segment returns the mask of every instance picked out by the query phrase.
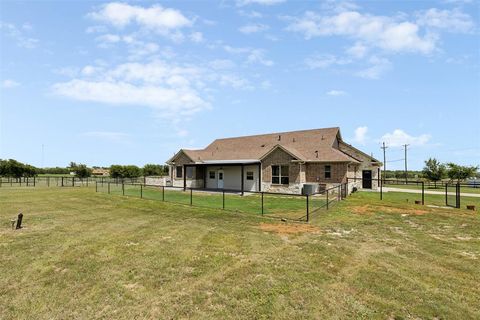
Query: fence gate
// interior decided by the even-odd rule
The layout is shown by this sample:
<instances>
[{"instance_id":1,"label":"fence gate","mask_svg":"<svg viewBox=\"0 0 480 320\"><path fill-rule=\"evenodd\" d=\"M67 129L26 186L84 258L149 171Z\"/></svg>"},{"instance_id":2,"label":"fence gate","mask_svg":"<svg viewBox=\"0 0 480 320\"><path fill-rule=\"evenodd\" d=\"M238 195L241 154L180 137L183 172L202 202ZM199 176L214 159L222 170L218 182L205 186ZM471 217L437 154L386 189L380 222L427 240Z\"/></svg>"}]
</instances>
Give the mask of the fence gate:
<instances>
[{"instance_id":1,"label":"fence gate","mask_svg":"<svg viewBox=\"0 0 480 320\"><path fill-rule=\"evenodd\" d=\"M456 184L446 184L445 187L445 202L446 206L448 206L456 208L460 208L460 184L458 183Z\"/></svg>"}]
</instances>

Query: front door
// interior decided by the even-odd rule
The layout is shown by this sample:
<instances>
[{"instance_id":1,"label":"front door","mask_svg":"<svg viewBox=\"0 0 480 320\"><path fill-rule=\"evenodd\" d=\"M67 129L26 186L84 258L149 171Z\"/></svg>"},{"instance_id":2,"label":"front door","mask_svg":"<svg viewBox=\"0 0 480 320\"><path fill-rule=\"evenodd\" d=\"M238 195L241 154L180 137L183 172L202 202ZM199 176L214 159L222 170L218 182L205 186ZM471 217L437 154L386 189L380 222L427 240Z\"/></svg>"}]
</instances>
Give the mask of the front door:
<instances>
[{"instance_id":1,"label":"front door","mask_svg":"<svg viewBox=\"0 0 480 320\"><path fill-rule=\"evenodd\" d=\"M218 173L217 187L220 189L223 189L224 187L224 174L223 170L219 170Z\"/></svg>"},{"instance_id":2,"label":"front door","mask_svg":"<svg viewBox=\"0 0 480 320\"><path fill-rule=\"evenodd\" d=\"M363 170L362 173L362 188L365 189L372 189L372 171L370 170Z\"/></svg>"}]
</instances>

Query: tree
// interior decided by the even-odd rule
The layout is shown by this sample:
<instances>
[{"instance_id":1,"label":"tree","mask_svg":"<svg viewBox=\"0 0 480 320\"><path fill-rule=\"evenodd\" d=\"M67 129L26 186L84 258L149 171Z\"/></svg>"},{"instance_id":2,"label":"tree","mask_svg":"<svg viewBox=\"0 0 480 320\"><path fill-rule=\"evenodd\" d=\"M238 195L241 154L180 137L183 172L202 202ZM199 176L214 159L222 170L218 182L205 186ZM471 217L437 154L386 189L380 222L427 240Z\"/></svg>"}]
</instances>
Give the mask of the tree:
<instances>
[{"instance_id":1,"label":"tree","mask_svg":"<svg viewBox=\"0 0 480 320\"><path fill-rule=\"evenodd\" d=\"M113 178L135 178L141 176L142 172L142 170L138 167L134 165L129 165L125 166L119 165L112 165L110 168L110 176Z\"/></svg>"},{"instance_id":2,"label":"tree","mask_svg":"<svg viewBox=\"0 0 480 320\"><path fill-rule=\"evenodd\" d=\"M436 182L441 180L445 175L446 169L445 165L440 163L437 159L433 158L429 158L425 163L425 167L424 167L422 172L424 177L431 181L434 181L436 188Z\"/></svg>"},{"instance_id":3,"label":"tree","mask_svg":"<svg viewBox=\"0 0 480 320\"><path fill-rule=\"evenodd\" d=\"M77 167L72 168L74 171L76 176L82 178L86 178L91 176L92 170L89 168L84 164L79 164L75 166Z\"/></svg>"},{"instance_id":4,"label":"tree","mask_svg":"<svg viewBox=\"0 0 480 320\"><path fill-rule=\"evenodd\" d=\"M165 175L166 171L165 168L166 166L159 165L153 164L146 164L143 168L143 175L146 176L158 176Z\"/></svg>"},{"instance_id":5,"label":"tree","mask_svg":"<svg viewBox=\"0 0 480 320\"><path fill-rule=\"evenodd\" d=\"M0 160L0 176L6 176L18 178L23 177L31 177L37 175L37 169L33 166L19 162L13 159L5 160Z\"/></svg>"},{"instance_id":6,"label":"tree","mask_svg":"<svg viewBox=\"0 0 480 320\"><path fill-rule=\"evenodd\" d=\"M111 165L110 170L110 176L113 178L123 178L124 176L123 166L119 165Z\"/></svg>"},{"instance_id":7,"label":"tree","mask_svg":"<svg viewBox=\"0 0 480 320\"><path fill-rule=\"evenodd\" d=\"M454 163L448 163L447 165L448 169L447 174L449 178L453 180L457 180L459 182L468 178L471 177L475 176L477 174L478 166L464 166L458 165Z\"/></svg>"}]
</instances>

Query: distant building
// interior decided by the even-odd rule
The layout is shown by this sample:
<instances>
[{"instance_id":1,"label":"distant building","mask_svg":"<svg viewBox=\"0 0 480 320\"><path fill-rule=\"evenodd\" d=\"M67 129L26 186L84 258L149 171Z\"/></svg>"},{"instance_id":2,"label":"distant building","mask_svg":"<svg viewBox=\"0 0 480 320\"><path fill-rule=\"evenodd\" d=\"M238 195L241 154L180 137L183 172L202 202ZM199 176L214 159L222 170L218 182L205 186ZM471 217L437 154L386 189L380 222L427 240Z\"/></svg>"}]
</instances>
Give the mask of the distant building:
<instances>
[{"instance_id":1,"label":"distant building","mask_svg":"<svg viewBox=\"0 0 480 320\"><path fill-rule=\"evenodd\" d=\"M97 176L109 176L110 174L110 173L109 169L99 168L93 168L92 171L92 175Z\"/></svg>"}]
</instances>

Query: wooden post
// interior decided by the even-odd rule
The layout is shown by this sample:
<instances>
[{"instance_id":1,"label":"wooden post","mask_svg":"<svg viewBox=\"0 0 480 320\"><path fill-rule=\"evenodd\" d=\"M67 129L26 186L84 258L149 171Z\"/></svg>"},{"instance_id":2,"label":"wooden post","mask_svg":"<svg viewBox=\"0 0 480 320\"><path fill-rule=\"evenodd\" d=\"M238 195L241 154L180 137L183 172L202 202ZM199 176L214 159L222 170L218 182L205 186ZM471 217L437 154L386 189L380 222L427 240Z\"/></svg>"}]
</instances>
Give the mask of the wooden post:
<instances>
[{"instance_id":1,"label":"wooden post","mask_svg":"<svg viewBox=\"0 0 480 320\"><path fill-rule=\"evenodd\" d=\"M226 190L222 189L222 208L225 209L225 191Z\"/></svg>"},{"instance_id":2,"label":"wooden post","mask_svg":"<svg viewBox=\"0 0 480 320\"><path fill-rule=\"evenodd\" d=\"M141 183L140 186L140 198L143 198L143 187Z\"/></svg>"},{"instance_id":3,"label":"wooden post","mask_svg":"<svg viewBox=\"0 0 480 320\"><path fill-rule=\"evenodd\" d=\"M96 192L98 192L98 183L96 180L95 187Z\"/></svg>"},{"instance_id":4,"label":"wooden post","mask_svg":"<svg viewBox=\"0 0 480 320\"><path fill-rule=\"evenodd\" d=\"M192 206L193 202L193 190L194 189L190 188L190 206Z\"/></svg>"},{"instance_id":5,"label":"wooden post","mask_svg":"<svg viewBox=\"0 0 480 320\"><path fill-rule=\"evenodd\" d=\"M165 186L162 186L162 201L165 201Z\"/></svg>"},{"instance_id":6,"label":"wooden post","mask_svg":"<svg viewBox=\"0 0 480 320\"><path fill-rule=\"evenodd\" d=\"M125 193L124 182L122 180L122 194L124 197Z\"/></svg>"},{"instance_id":7,"label":"wooden post","mask_svg":"<svg viewBox=\"0 0 480 320\"><path fill-rule=\"evenodd\" d=\"M18 216L17 220L16 229L20 229L22 228L21 224L22 224L23 217L23 213L19 213Z\"/></svg>"},{"instance_id":8,"label":"wooden post","mask_svg":"<svg viewBox=\"0 0 480 320\"><path fill-rule=\"evenodd\" d=\"M108 194L110 194L110 182L108 182Z\"/></svg>"}]
</instances>

